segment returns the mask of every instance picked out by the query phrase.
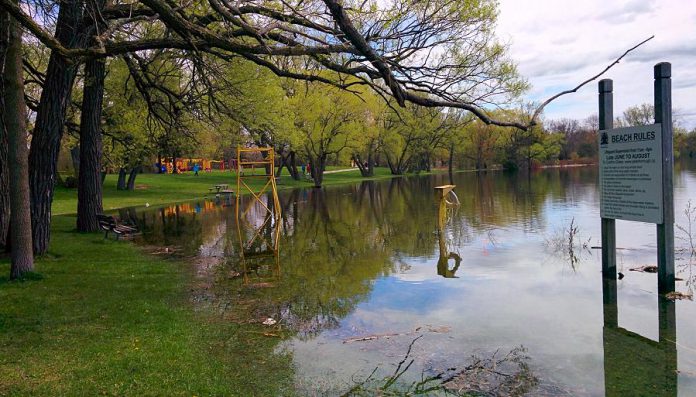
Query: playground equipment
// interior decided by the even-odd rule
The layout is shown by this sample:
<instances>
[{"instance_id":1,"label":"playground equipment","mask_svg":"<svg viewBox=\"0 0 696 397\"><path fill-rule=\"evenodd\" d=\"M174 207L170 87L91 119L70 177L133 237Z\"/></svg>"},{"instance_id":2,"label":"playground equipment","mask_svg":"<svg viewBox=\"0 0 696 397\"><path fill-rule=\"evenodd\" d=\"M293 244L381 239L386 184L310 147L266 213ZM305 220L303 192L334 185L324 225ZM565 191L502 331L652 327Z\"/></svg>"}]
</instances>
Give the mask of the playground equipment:
<instances>
[{"instance_id":1,"label":"playground equipment","mask_svg":"<svg viewBox=\"0 0 696 397\"><path fill-rule=\"evenodd\" d=\"M247 148L237 147L237 181L235 213L240 246L240 258L245 284L250 283L250 275L255 275L254 280L261 283L276 280L280 276L279 253L279 247L281 208L277 192L274 163L274 152L272 148ZM244 166L251 167L258 167L265 170L264 174L244 173ZM261 180L264 185L257 193L249 184L253 181Z\"/></svg>"},{"instance_id":2,"label":"playground equipment","mask_svg":"<svg viewBox=\"0 0 696 397\"><path fill-rule=\"evenodd\" d=\"M162 163L166 168L166 173L173 173L175 165L177 172L186 172L192 170L194 164L198 164L200 168L200 171L211 171L215 169L225 170L225 162L223 161L205 159L201 158L179 158L173 163L170 161Z\"/></svg>"}]
</instances>

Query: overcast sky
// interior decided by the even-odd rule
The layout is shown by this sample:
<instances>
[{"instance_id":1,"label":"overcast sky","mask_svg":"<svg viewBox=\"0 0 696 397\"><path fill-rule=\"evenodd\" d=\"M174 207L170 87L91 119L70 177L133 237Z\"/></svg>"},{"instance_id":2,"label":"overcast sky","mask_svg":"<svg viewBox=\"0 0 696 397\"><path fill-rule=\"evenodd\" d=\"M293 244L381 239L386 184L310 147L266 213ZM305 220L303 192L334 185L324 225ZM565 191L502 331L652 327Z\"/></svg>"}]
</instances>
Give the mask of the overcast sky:
<instances>
[{"instance_id":1,"label":"overcast sky","mask_svg":"<svg viewBox=\"0 0 696 397\"><path fill-rule=\"evenodd\" d=\"M653 65L666 60L672 64L673 105L682 125L689 129L696 128L696 1L692 0L533 0L529 1L511 0L500 0L498 35L504 42L509 42L512 57L517 61L521 73L533 86L525 98L537 101L543 100L559 91L570 88L600 71L626 50L653 34L655 38L630 54L603 76L614 80L614 114L618 115L630 105L653 102ZM545 113L547 119L566 117L581 119L597 112L597 82L592 82L576 93L562 97L547 107Z\"/></svg>"}]
</instances>

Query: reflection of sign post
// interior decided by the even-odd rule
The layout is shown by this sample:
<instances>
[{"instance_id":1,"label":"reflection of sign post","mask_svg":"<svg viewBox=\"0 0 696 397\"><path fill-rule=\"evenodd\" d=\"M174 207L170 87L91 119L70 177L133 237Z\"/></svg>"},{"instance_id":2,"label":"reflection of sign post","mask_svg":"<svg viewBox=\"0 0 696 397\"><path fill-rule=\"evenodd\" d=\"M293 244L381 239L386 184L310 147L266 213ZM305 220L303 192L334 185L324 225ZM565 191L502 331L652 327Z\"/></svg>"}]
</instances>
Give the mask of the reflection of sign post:
<instances>
[{"instance_id":1,"label":"reflection of sign post","mask_svg":"<svg viewBox=\"0 0 696 397\"><path fill-rule=\"evenodd\" d=\"M613 129L613 110L612 81L608 79L599 82L599 104L600 188L601 196L600 209L602 220L602 270L605 277L616 278L616 254L615 219L632 220L657 224L658 268L658 290L661 295L674 290L674 225L673 182L673 141L671 99L671 64L659 62L654 69L655 124L647 126Z\"/></svg>"},{"instance_id":2,"label":"reflection of sign post","mask_svg":"<svg viewBox=\"0 0 696 397\"><path fill-rule=\"evenodd\" d=\"M654 125L614 129L600 132L600 144L599 148L600 168L599 172L601 201L601 218L607 218L638 221L659 224L663 221L662 167L662 152L661 127L659 123Z\"/></svg>"},{"instance_id":3,"label":"reflection of sign post","mask_svg":"<svg viewBox=\"0 0 696 397\"><path fill-rule=\"evenodd\" d=\"M604 278L603 283L603 306L604 318L603 337L605 393L606 397L643 396L677 397L678 393L678 365L675 303L661 296L657 297L659 333L658 341L652 340L618 326L617 280Z\"/></svg>"}]
</instances>

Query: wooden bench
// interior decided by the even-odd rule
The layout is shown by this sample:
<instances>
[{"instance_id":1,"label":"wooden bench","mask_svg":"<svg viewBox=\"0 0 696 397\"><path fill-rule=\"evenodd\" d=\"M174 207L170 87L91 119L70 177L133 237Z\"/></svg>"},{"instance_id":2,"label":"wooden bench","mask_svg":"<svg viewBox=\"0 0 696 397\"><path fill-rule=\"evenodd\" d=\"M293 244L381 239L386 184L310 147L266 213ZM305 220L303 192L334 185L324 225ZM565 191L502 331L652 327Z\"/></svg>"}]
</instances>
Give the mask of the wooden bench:
<instances>
[{"instance_id":1,"label":"wooden bench","mask_svg":"<svg viewBox=\"0 0 696 397\"><path fill-rule=\"evenodd\" d=\"M113 216L102 214L97 214L98 220L101 229L105 231L104 239L108 238L108 234L111 232L115 235L117 240L122 236L132 236L138 234L137 228L131 226L120 224Z\"/></svg>"}]
</instances>

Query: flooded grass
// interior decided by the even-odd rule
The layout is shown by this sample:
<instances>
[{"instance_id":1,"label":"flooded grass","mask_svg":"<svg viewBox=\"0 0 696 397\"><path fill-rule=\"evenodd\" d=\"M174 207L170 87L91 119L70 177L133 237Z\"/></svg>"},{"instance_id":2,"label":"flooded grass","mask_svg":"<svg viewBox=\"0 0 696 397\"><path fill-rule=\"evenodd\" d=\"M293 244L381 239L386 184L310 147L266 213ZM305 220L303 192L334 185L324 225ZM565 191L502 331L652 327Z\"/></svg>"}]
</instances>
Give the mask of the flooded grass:
<instances>
[{"instance_id":1,"label":"flooded grass","mask_svg":"<svg viewBox=\"0 0 696 397\"><path fill-rule=\"evenodd\" d=\"M0 292L0 395L109 395L120 396L167 395L175 396L234 395L293 395L291 358L274 352L279 340L254 333L263 330L261 326L227 321L214 313L193 310L188 293L192 272L189 265L178 259L167 259L144 254L143 250L128 242L104 240L101 234L77 234L73 232L74 217L54 217L51 253L37 262L37 269L43 277L22 282L3 282ZM0 261L0 274L9 273L7 259Z\"/></svg>"},{"instance_id":2,"label":"flooded grass","mask_svg":"<svg viewBox=\"0 0 696 397\"><path fill-rule=\"evenodd\" d=\"M658 299L654 274L633 272L621 280L604 280L589 236L599 235L594 170L547 171L528 177L489 174L457 176L461 207L439 223L433 190L445 177L412 178L323 189L290 190L280 195L283 217L273 224L255 218L252 210L242 229L248 235L272 236L271 226L281 228L278 263L241 262L233 200L214 200L119 211L119 215L137 223L143 234L135 243L106 241L99 235L73 234L74 217L57 217L51 254L39 262L40 279L0 285L0 348L0 394L21 395L341 395L402 395L549 396L640 395L641 389L676 397L677 379L682 394L696 390L696 367L693 302ZM654 249L654 227L617 222L621 261L627 269L651 263ZM683 215L678 220L683 232L691 230ZM156 191L152 185L133 194ZM328 174L350 180L349 173ZM453 264L449 253L455 252L460 260ZM685 182L692 191L696 183L690 179ZM682 192L677 205L685 204Z\"/></svg>"},{"instance_id":3,"label":"flooded grass","mask_svg":"<svg viewBox=\"0 0 696 397\"><path fill-rule=\"evenodd\" d=\"M132 206L159 205L187 200L198 199L207 196L212 197L209 188L216 184L236 184L236 174L229 171L200 172L197 177L191 173L177 174L140 174L137 178L137 187L135 191L122 191L116 190L117 175L111 174L107 175L103 188L103 205L105 210L110 210ZM325 174L324 185L329 186L350 183L356 183L366 180L381 180L394 178L386 167L376 167L374 177L362 178L357 167L354 171L331 173ZM53 215L72 214L77 213L77 190L60 187L56 187L52 210ZM295 181L285 172L280 177L278 184L278 190L283 190L313 186L313 182L307 180ZM263 184L261 179L249 182L252 188L260 190Z\"/></svg>"}]
</instances>

